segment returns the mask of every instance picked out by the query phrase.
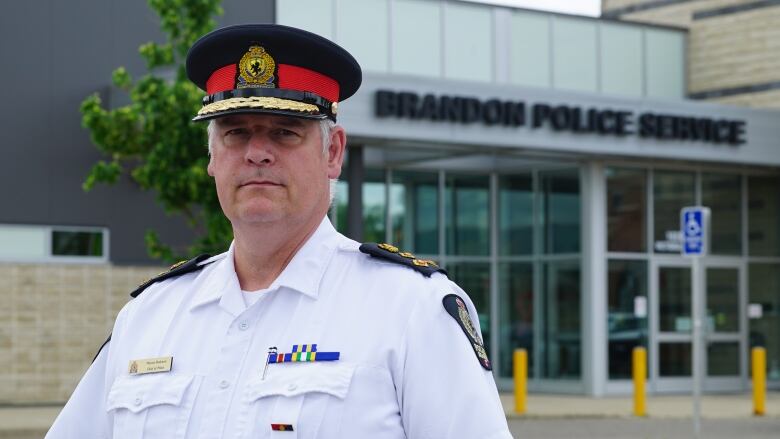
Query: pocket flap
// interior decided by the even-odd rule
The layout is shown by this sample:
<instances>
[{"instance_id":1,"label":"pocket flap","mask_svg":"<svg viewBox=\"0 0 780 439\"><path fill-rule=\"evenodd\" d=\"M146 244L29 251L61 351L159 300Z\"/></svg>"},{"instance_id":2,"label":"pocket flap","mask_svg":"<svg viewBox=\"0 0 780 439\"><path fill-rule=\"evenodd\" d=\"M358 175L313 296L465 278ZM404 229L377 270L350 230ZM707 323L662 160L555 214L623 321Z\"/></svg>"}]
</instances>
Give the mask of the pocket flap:
<instances>
[{"instance_id":1,"label":"pocket flap","mask_svg":"<svg viewBox=\"0 0 780 439\"><path fill-rule=\"evenodd\" d=\"M129 376L125 375L115 379L107 398L107 411L123 408L134 412L138 412L152 406L165 404L177 406L181 404L186 391L194 379L194 375L176 374L156 374L152 375Z\"/></svg>"},{"instance_id":2,"label":"pocket flap","mask_svg":"<svg viewBox=\"0 0 780 439\"><path fill-rule=\"evenodd\" d=\"M270 366L265 379L257 379L249 383L247 391L250 401L270 396L284 396L289 397L314 392L325 393L341 399L346 397L356 365L345 363L329 362L315 363L303 363L275 364Z\"/></svg>"}]
</instances>

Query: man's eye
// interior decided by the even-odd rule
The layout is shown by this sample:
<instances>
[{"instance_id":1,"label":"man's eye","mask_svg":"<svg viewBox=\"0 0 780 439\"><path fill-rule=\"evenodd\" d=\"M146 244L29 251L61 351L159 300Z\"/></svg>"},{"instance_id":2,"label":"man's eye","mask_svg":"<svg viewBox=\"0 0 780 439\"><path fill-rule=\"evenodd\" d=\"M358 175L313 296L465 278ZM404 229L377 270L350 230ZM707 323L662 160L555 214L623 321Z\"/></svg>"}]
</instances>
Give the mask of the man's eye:
<instances>
[{"instance_id":1,"label":"man's eye","mask_svg":"<svg viewBox=\"0 0 780 439\"><path fill-rule=\"evenodd\" d=\"M283 137L290 136L297 136L299 135L295 132L290 130L284 129L277 129L276 132L276 134Z\"/></svg>"},{"instance_id":2,"label":"man's eye","mask_svg":"<svg viewBox=\"0 0 780 439\"><path fill-rule=\"evenodd\" d=\"M246 129L242 128L236 128L234 129L228 130L225 134L225 136L242 136L247 134L248 132Z\"/></svg>"}]
</instances>

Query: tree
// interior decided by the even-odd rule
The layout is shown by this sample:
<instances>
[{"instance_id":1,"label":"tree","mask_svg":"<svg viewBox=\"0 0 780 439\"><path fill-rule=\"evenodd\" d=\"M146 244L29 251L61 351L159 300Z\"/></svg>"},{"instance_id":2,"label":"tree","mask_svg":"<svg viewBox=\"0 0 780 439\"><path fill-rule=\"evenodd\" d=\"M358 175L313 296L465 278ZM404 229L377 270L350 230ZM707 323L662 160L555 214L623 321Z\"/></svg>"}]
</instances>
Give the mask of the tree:
<instances>
[{"instance_id":1,"label":"tree","mask_svg":"<svg viewBox=\"0 0 780 439\"><path fill-rule=\"evenodd\" d=\"M220 208L213 182L207 174L206 131L204 124L191 123L191 119L200 107L203 93L187 79L183 63L189 48L199 37L214 28L213 17L222 13L219 0L148 0L148 5L160 16L161 28L167 36L167 42L160 44L150 42L140 46L139 52L150 72L135 81L124 67L117 68L112 75L113 85L129 94L131 103L115 109L104 109L97 93L88 97L81 103L82 125L90 131L92 141L107 157L93 165L82 187L87 191L99 183L115 184L124 173L143 189L155 191L157 200L168 214L182 214L199 236L184 254L176 254L172 248L162 242L154 230L147 231L145 239L149 255L167 262L201 253L223 252L232 238L232 231ZM169 72L166 79L159 72Z\"/></svg>"}]
</instances>

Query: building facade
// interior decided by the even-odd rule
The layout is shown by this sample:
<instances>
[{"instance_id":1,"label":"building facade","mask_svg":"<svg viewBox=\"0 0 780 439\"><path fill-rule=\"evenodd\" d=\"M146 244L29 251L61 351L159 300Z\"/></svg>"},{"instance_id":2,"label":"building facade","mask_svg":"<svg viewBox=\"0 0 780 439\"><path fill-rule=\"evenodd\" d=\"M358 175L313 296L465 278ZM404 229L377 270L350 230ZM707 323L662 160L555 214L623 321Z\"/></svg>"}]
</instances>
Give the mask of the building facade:
<instances>
[{"instance_id":1,"label":"building facade","mask_svg":"<svg viewBox=\"0 0 780 439\"><path fill-rule=\"evenodd\" d=\"M769 385L780 388L780 128L778 111L740 106L742 95L714 96L711 91L745 86L741 83L700 82L727 74L694 73L694 58L709 39L696 40L694 24L720 16L676 21L635 20L645 4L668 3L670 7L716 2L603 2L610 19L597 19L448 0L283 0L258 4L226 0L221 24L264 20L305 28L336 41L353 53L365 70L362 90L339 107L339 120L348 132L348 154L331 217L338 229L361 241L390 242L419 256L437 260L474 300L500 387L511 387L511 356L516 347L528 350L530 390L598 395L630 392L630 351L637 345L648 347L649 389L655 393L690 391L693 275L691 260L680 256L680 208L702 204L712 209L712 253L702 260L706 323L706 392L749 389L749 348L758 345L767 347ZM17 165L6 165L2 176L38 188L30 172L38 162L53 170L67 149L76 169L46 175L46 187L28 197L4 193L0 232L0 274L7 281L0 292L12 304L0 314L0 370L0 402L57 402L65 399L105 335L132 284L157 271L139 250L122 250L126 241L142 246L142 231L152 223L173 241L187 242L176 219L164 218L148 196L125 184L122 204L109 187L97 195L80 193L81 178L98 155L78 125L78 103L87 93L107 87L111 69L131 58L138 43L157 37L155 19L142 7L99 2L92 30L75 30L74 44L105 44L95 50L111 53L79 87L66 82L60 108L72 108L65 119L46 112L52 132L67 143L59 149L33 130L6 143ZM91 62L85 51L84 59L52 59L69 69ZM29 123L33 121L9 110L3 119ZM126 224L130 214L150 220ZM149 27L148 35L131 31L141 25ZM747 93L763 102L766 91ZM13 50L4 37L2 52ZM98 317L84 303L99 307Z\"/></svg>"}]
</instances>

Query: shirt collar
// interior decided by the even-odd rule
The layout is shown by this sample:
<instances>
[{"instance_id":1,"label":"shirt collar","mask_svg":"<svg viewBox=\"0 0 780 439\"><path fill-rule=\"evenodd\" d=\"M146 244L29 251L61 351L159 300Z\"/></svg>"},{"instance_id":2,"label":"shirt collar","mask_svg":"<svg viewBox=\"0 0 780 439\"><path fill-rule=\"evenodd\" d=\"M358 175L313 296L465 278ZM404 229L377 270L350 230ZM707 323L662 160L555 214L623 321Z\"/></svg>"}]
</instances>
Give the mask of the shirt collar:
<instances>
[{"instance_id":1,"label":"shirt collar","mask_svg":"<svg viewBox=\"0 0 780 439\"><path fill-rule=\"evenodd\" d=\"M334 229L326 215L316 230L296 253L285 268L269 287L269 291L284 287L299 292L316 300L319 293L319 286L325 271L333 255L338 248L340 234ZM220 299L220 306L235 314L242 312L245 308L245 303L241 294L241 289L235 271L234 260L235 242L232 242L227 252L208 260L204 261L204 264L214 259L218 259L211 270L207 267L207 277L192 302L191 309Z\"/></svg>"}]
</instances>

